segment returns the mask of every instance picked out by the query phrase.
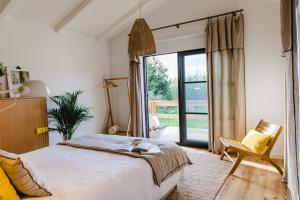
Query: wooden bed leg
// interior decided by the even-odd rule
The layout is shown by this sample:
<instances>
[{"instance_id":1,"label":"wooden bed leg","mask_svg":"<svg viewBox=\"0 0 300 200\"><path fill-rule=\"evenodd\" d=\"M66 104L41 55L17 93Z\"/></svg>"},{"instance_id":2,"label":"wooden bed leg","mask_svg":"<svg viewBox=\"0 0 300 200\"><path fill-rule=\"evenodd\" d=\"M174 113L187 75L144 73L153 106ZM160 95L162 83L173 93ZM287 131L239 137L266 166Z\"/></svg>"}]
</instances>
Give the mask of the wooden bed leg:
<instances>
[{"instance_id":1,"label":"wooden bed leg","mask_svg":"<svg viewBox=\"0 0 300 200\"><path fill-rule=\"evenodd\" d=\"M226 150L227 152L228 147L225 147L220 157L220 160L224 160L223 159L225 155Z\"/></svg>"},{"instance_id":2,"label":"wooden bed leg","mask_svg":"<svg viewBox=\"0 0 300 200\"><path fill-rule=\"evenodd\" d=\"M274 168L275 167L280 174L283 175L283 171L282 170L273 160L268 157L265 157L264 160L271 164Z\"/></svg>"},{"instance_id":3,"label":"wooden bed leg","mask_svg":"<svg viewBox=\"0 0 300 200\"><path fill-rule=\"evenodd\" d=\"M234 164L230 172L229 171L229 175L233 174L239 165L242 160L244 156L240 154L239 154L237 159Z\"/></svg>"}]
</instances>

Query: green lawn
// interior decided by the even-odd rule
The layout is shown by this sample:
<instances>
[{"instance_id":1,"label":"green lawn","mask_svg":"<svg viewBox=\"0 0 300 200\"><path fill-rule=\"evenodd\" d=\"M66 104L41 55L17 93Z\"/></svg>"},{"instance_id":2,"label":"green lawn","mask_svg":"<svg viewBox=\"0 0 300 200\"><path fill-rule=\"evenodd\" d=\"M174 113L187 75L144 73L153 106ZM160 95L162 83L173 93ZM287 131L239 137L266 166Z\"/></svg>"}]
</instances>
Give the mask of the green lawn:
<instances>
[{"instance_id":1,"label":"green lawn","mask_svg":"<svg viewBox=\"0 0 300 200\"><path fill-rule=\"evenodd\" d=\"M188 121L187 122L187 127L189 128L193 128L208 129L208 122L201 121L195 120L190 120ZM179 127L179 120L177 119L160 118L159 118L160 125L165 126L163 125L168 126Z\"/></svg>"}]
</instances>

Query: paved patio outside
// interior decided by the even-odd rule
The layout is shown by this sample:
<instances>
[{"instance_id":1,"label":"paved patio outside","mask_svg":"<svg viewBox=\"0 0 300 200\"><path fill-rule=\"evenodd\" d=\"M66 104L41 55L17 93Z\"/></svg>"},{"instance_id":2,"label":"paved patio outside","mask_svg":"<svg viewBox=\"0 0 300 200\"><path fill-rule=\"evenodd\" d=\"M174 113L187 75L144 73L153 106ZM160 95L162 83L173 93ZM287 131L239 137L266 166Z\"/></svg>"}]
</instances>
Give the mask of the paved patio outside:
<instances>
[{"instance_id":1,"label":"paved patio outside","mask_svg":"<svg viewBox=\"0 0 300 200\"><path fill-rule=\"evenodd\" d=\"M157 129L155 130L150 130L150 138L170 141L179 142L179 127L175 127L167 126L166 127ZM187 133L187 139L190 140L194 140L199 141L208 142L208 130L206 129L192 128L188 128Z\"/></svg>"}]
</instances>

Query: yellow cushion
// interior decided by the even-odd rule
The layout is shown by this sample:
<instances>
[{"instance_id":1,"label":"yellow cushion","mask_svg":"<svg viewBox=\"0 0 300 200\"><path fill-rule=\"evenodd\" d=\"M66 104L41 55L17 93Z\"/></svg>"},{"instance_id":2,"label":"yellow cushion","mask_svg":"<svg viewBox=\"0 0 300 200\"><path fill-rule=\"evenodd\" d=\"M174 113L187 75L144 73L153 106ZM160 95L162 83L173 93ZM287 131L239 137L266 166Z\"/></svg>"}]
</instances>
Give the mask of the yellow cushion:
<instances>
[{"instance_id":1,"label":"yellow cushion","mask_svg":"<svg viewBox=\"0 0 300 200\"><path fill-rule=\"evenodd\" d=\"M20 198L17 194L16 191L10 182L8 178L1 167L0 168L0 199L3 200L20 200Z\"/></svg>"},{"instance_id":2,"label":"yellow cushion","mask_svg":"<svg viewBox=\"0 0 300 200\"><path fill-rule=\"evenodd\" d=\"M1 150L0 151L0 166L3 170L14 186L17 191L27 196L34 197L40 197L51 196L51 194L44 186L44 184L34 172L28 161L24 162L25 160L20 158L18 155Z\"/></svg>"},{"instance_id":3,"label":"yellow cushion","mask_svg":"<svg viewBox=\"0 0 300 200\"><path fill-rule=\"evenodd\" d=\"M242 141L241 143L246 147L248 148L255 153L260 154L264 151L272 137L271 135L261 133L255 130L250 130L247 135Z\"/></svg>"}]
</instances>

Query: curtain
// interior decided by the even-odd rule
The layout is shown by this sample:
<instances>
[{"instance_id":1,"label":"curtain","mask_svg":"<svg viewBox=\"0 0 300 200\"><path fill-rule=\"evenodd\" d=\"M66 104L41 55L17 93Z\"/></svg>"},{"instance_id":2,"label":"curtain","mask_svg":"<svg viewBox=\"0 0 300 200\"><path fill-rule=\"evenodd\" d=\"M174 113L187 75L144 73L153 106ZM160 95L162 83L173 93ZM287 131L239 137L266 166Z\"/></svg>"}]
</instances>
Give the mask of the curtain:
<instances>
[{"instance_id":1,"label":"curtain","mask_svg":"<svg viewBox=\"0 0 300 200\"><path fill-rule=\"evenodd\" d=\"M239 140L243 138L245 133L245 118L246 113L245 108L245 74L244 51L244 18L242 14L237 15L229 15L223 18L211 19L208 22L206 30L207 48L206 46L207 56L208 80L209 112L209 150L215 153L219 153L223 150L219 138L221 136Z\"/></svg>"},{"instance_id":2,"label":"curtain","mask_svg":"<svg viewBox=\"0 0 300 200\"><path fill-rule=\"evenodd\" d=\"M147 23L144 19L136 19L129 35L128 50L129 57L130 63L130 75L131 79L130 83L131 101L130 109L131 111L131 124L132 136L139 137L145 137L146 130L145 119L145 115L144 108L145 110L144 99L144 82L143 77L144 77L142 61L141 56L143 56L156 53L156 46L154 38L152 32Z\"/></svg>"},{"instance_id":3,"label":"curtain","mask_svg":"<svg viewBox=\"0 0 300 200\"><path fill-rule=\"evenodd\" d=\"M131 59L130 64L130 78L131 76L130 83L131 105L130 104L131 114L131 124L132 136L137 137L145 137L145 128L144 111L144 107L143 92L141 91L144 91L143 84L143 73L142 66L140 63L138 58L134 59Z\"/></svg>"},{"instance_id":4,"label":"curtain","mask_svg":"<svg viewBox=\"0 0 300 200\"><path fill-rule=\"evenodd\" d=\"M285 60L285 150L284 169L284 173L283 180L287 181L291 194L293 200L298 200L299 198L300 185L299 184L299 140L299 98L298 65L296 62L296 44L297 43L293 44L293 40L297 41L297 38L293 38L293 31L297 31L293 29L293 0L281 0L281 28L282 40L283 56Z\"/></svg>"}]
</instances>

